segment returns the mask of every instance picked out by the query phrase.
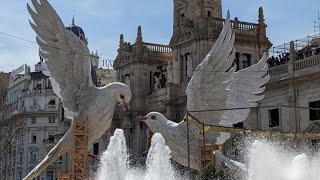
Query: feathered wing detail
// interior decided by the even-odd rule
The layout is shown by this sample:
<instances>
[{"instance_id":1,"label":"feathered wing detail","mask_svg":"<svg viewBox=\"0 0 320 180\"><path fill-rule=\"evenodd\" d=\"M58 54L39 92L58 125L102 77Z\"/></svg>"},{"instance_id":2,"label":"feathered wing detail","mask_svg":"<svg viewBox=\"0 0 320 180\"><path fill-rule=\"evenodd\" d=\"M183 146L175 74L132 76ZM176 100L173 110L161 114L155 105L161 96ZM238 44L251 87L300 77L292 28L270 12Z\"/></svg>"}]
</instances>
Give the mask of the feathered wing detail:
<instances>
[{"instance_id":1,"label":"feathered wing detail","mask_svg":"<svg viewBox=\"0 0 320 180\"><path fill-rule=\"evenodd\" d=\"M265 95L260 95L265 89L264 85L269 81L270 77L269 75L265 76L268 69L266 62L267 58L265 53L262 58L258 63L253 65L234 73L231 81L227 87L228 94L228 98L226 100L226 109L232 109L230 110L223 111L219 125L225 126L229 126L243 121L247 118L250 111L250 107L257 107L257 102L263 99ZM235 109L237 108L246 108L244 109Z\"/></svg>"},{"instance_id":2,"label":"feathered wing detail","mask_svg":"<svg viewBox=\"0 0 320 180\"><path fill-rule=\"evenodd\" d=\"M226 89L232 78L232 76L235 68L231 68L228 72L227 70L232 66L234 60L235 52L233 47L235 36L231 29L230 19L230 15L228 11L228 13L225 25L220 35L216 41L214 45L202 63L197 66L195 70L192 78L189 83L187 87L187 109L192 116L203 122L207 124L218 125L221 119L222 111L209 111L207 110L219 109L223 109L226 105L226 100L228 96L228 92Z\"/></svg>"},{"instance_id":3,"label":"feathered wing detail","mask_svg":"<svg viewBox=\"0 0 320 180\"><path fill-rule=\"evenodd\" d=\"M40 0L40 4L37 0L32 0L32 3L36 12L34 12L28 4L27 7L34 23L30 22L31 26L37 35L37 42L40 47L39 55L44 59L43 68L43 73L49 76L51 81L54 92L62 99L62 102L66 112L71 116L77 113L81 107L80 96L87 94L90 89L94 87L91 77L91 68L90 53L86 44L73 34L66 29L59 16L48 2L47 0Z\"/></svg>"},{"instance_id":4,"label":"feathered wing detail","mask_svg":"<svg viewBox=\"0 0 320 180\"><path fill-rule=\"evenodd\" d=\"M219 37L211 50L201 64L198 65L191 80L188 85L187 90L187 108L191 115L206 124L224 126L231 126L236 123L244 121L248 116L251 107L256 107L258 102L264 97L258 94L263 92L265 87L261 87L268 82L270 77L265 75L268 69L266 62L266 56L265 53L261 61L245 69L235 72L235 66L232 66L234 60L235 52L234 48L233 48L235 36L231 28L229 11L228 13L225 25ZM221 144L230 137L230 133L219 133L219 137L216 132L211 132L216 134L207 140L209 141L215 141L216 144Z\"/></svg>"}]
</instances>

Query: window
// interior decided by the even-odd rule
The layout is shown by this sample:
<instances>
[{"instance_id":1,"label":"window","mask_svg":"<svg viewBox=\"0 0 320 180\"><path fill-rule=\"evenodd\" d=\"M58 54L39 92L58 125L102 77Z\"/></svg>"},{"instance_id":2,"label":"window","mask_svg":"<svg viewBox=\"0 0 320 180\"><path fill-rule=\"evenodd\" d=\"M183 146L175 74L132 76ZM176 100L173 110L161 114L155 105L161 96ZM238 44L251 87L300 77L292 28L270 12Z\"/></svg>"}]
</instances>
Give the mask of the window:
<instances>
[{"instance_id":1,"label":"window","mask_svg":"<svg viewBox=\"0 0 320 180\"><path fill-rule=\"evenodd\" d=\"M20 171L18 172L19 180L22 180L22 171Z\"/></svg>"},{"instance_id":2,"label":"window","mask_svg":"<svg viewBox=\"0 0 320 180\"><path fill-rule=\"evenodd\" d=\"M310 109L309 112L310 119L311 121L320 120L320 110L318 110ZM312 108L320 108L320 99L319 101L309 102L309 107Z\"/></svg>"},{"instance_id":3,"label":"window","mask_svg":"<svg viewBox=\"0 0 320 180\"><path fill-rule=\"evenodd\" d=\"M47 171L46 176L46 180L53 180L53 171Z\"/></svg>"},{"instance_id":4,"label":"window","mask_svg":"<svg viewBox=\"0 0 320 180\"><path fill-rule=\"evenodd\" d=\"M33 99L33 105L36 106L37 104L37 100L35 99Z\"/></svg>"},{"instance_id":5,"label":"window","mask_svg":"<svg viewBox=\"0 0 320 180\"><path fill-rule=\"evenodd\" d=\"M23 99L21 102L21 107L25 107L25 103Z\"/></svg>"},{"instance_id":6,"label":"window","mask_svg":"<svg viewBox=\"0 0 320 180\"><path fill-rule=\"evenodd\" d=\"M47 104L50 105L55 105L56 103L55 99L50 99L49 103Z\"/></svg>"},{"instance_id":7,"label":"window","mask_svg":"<svg viewBox=\"0 0 320 180\"><path fill-rule=\"evenodd\" d=\"M251 54L243 53L244 56L246 56L246 60L244 60L242 61L243 67L243 69L249 67L251 64L251 57L252 55Z\"/></svg>"},{"instance_id":8,"label":"window","mask_svg":"<svg viewBox=\"0 0 320 180\"><path fill-rule=\"evenodd\" d=\"M37 162L37 151L30 151L30 162Z\"/></svg>"},{"instance_id":9,"label":"window","mask_svg":"<svg viewBox=\"0 0 320 180\"><path fill-rule=\"evenodd\" d=\"M24 140L24 134L20 134L21 140L22 143Z\"/></svg>"},{"instance_id":10,"label":"window","mask_svg":"<svg viewBox=\"0 0 320 180\"><path fill-rule=\"evenodd\" d=\"M250 63L247 61L242 61L243 67L242 68L244 69L250 66Z\"/></svg>"},{"instance_id":11,"label":"window","mask_svg":"<svg viewBox=\"0 0 320 180\"><path fill-rule=\"evenodd\" d=\"M48 78L48 85L47 89L52 89L52 86L50 80Z\"/></svg>"},{"instance_id":12,"label":"window","mask_svg":"<svg viewBox=\"0 0 320 180\"><path fill-rule=\"evenodd\" d=\"M36 133L31 133L31 143L37 143L37 137Z\"/></svg>"},{"instance_id":13,"label":"window","mask_svg":"<svg viewBox=\"0 0 320 180\"><path fill-rule=\"evenodd\" d=\"M269 110L269 127L275 127L279 126L279 109L277 108L275 109Z\"/></svg>"},{"instance_id":14,"label":"window","mask_svg":"<svg viewBox=\"0 0 320 180\"><path fill-rule=\"evenodd\" d=\"M40 80L38 80L36 85L36 89L40 90L41 89L42 81Z\"/></svg>"},{"instance_id":15,"label":"window","mask_svg":"<svg viewBox=\"0 0 320 180\"><path fill-rule=\"evenodd\" d=\"M50 123L55 123L55 117L48 117L49 124Z\"/></svg>"},{"instance_id":16,"label":"window","mask_svg":"<svg viewBox=\"0 0 320 180\"><path fill-rule=\"evenodd\" d=\"M23 152L21 150L19 153L19 162L22 163L23 161Z\"/></svg>"},{"instance_id":17,"label":"window","mask_svg":"<svg viewBox=\"0 0 320 180\"><path fill-rule=\"evenodd\" d=\"M62 156L60 156L56 162L57 164L61 164L62 162Z\"/></svg>"},{"instance_id":18,"label":"window","mask_svg":"<svg viewBox=\"0 0 320 180\"><path fill-rule=\"evenodd\" d=\"M31 124L36 124L36 117L32 117L31 120Z\"/></svg>"},{"instance_id":19,"label":"window","mask_svg":"<svg viewBox=\"0 0 320 180\"><path fill-rule=\"evenodd\" d=\"M207 15L208 17L212 17L212 12L211 11L207 11Z\"/></svg>"},{"instance_id":20,"label":"window","mask_svg":"<svg viewBox=\"0 0 320 180\"><path fill-rule=\"evenodd\" d=\"M54 143L54 134L56 133L52 132L48 132L48 143Z\"/></svg>"},{"instance_id":21,"label":"window","mask_svg":"<svg viewBox=\"0 0 320 180\"><path fill-rule=\"evenodd\" d=\"M99 155L99 143L94 143L93 148L93 154L95 155Z\"/></svg>"}]
</instances>

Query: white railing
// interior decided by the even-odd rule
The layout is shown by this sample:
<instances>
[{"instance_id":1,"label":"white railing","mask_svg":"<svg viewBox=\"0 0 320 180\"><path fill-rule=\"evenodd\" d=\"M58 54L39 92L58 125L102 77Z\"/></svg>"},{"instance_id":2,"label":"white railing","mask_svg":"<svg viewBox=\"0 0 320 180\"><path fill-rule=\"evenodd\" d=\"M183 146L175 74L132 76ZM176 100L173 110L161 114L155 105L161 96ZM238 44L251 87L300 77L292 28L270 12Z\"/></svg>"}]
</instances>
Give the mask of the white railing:
<instances>
[{"instance_id":1,"label":"white railing","mask_svg":"<svg viewBox=\"0 0 320 180\"><path fill-rule=\"evenodd\" d=\"M145 46L151 51L164 53L168 53L171 52L171 48L169 46L165 45L158 44L148 43L144 43Z\"/></svg>"},{"instance_id":2,"label":"white railing","mask_svg":"<svg viewBox=\"0 0 320 180\"><path fill-rule=\"evenodd\" d=\"M280 65L269 68L268 73L270 76L274 76L282 74L288 73L288 64L283 64L281 65Z\"/></svg>"},{"instance_id":3,"label":"white railing","mask_svg":"<svg viewBox=\"0 0 320 180\"><path fill-rule=\"evenodd\" d=\"M40 110L40 106L38 105L31 105L33 106L29 106L29 110L34 112L35 111L39 111Z\"/></svg>"},{"instance_id":4,"label":"white railing","mask_svg":"<svg viewBox=\"0 0 320 180\"><path fill-rule=\"evenodd\" d=\"M294 66L294 70L304 69L310 67L317 65L319 65L320 63L320 55L318 55L309 57L299 60L295 61Z\"/></svg>"},{"instance_id":5,"label":"white railing","mask_svg":"<svg viewBox=\"0 0 320 180\"><path fill-rule=\"evenodd\" d=\"M57 111L57 107L59 106L55 105L47 105L46 108L46 110L51 111Z\"/></svg>"}]
</instances>

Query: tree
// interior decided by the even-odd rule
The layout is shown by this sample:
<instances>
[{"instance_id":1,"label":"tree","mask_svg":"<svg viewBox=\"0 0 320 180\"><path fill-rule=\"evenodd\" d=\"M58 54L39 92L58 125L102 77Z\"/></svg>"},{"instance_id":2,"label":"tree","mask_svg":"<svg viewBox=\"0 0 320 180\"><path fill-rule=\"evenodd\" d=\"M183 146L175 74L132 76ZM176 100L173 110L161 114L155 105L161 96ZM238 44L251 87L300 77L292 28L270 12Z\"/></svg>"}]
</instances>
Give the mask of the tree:
<instances>
[{"instance_id":1,"label":"tree","mask_svg":"<svg viewBox=\"0 0 320 180\"><path fill-rule=\"evenodd\" d=\"M0 164L0 175L1 173L0 179L8 179L8 177L11 173L12 167L16 166L15 165L15 142L20 131L22 131L24 127L24 120L22 115L20 114L12 115L12 108L10 104L5 103L4 98L5 100L5 96L1 92L0 101L0 159L1 163Z\"/></svg>"}]
</instances>

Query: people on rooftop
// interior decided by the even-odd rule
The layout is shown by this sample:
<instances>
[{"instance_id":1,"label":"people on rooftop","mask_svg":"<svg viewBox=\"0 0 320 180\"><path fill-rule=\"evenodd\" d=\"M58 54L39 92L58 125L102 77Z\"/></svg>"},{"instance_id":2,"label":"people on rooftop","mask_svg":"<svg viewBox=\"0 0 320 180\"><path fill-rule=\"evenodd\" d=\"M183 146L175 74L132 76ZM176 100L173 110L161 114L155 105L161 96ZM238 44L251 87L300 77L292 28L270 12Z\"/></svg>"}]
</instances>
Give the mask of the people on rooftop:
<instances>
[{"instance_id":1,"label":"people on rooftop","mask_svg":"<svg viewBox=\"0 0 320 180\"><path fill-rule=\"evenodd\" d=\"M316 43L313 44L309 45L308 45L304 47L303 48L296 51L296 54L297 60L303 59L307 57L314 56L320 54L320 45ZM290 59L290 54L289 52L286 52L282 53L277 56L271 56L267 61L269 67L278 66L276 65L286 64Z\"/></svg>"}]
</instances>

